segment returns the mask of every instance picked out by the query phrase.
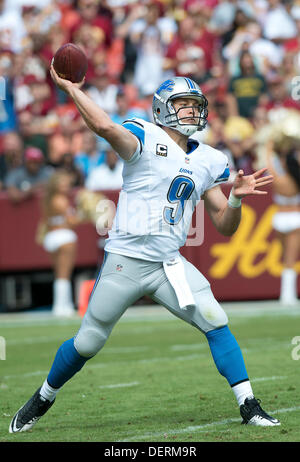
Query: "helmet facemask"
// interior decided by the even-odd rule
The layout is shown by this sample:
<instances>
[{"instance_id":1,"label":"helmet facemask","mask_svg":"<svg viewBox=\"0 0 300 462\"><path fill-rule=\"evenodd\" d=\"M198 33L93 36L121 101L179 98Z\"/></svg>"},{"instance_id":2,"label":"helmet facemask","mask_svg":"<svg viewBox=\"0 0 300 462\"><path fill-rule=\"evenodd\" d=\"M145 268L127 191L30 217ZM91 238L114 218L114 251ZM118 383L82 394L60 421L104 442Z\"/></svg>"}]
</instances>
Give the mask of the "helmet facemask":
<instances>
[{"instance_id":1,"label":"helmet facemask","mask_svg":"<svg viewBox=\"0 0 300 462\"><path fill-rule=\"evenodd\" d=\"M174 129L187 136L191 136L193 134L197 131L201 131L206 127L207 121L208 110L207 109L207 101L203 95L202 97L192 98L199 102L198 106L184 106L176 109L171 98L166 104L169 115L168 113L165 117L166 126ZM192 109L192 115L181 117L181 112L188 109ZM185 122L192 118L196 121L193 123ZM173 100L185 97L176 96ZM191 98L191 94L186 97Z\"/></svg>"}]
</instances>

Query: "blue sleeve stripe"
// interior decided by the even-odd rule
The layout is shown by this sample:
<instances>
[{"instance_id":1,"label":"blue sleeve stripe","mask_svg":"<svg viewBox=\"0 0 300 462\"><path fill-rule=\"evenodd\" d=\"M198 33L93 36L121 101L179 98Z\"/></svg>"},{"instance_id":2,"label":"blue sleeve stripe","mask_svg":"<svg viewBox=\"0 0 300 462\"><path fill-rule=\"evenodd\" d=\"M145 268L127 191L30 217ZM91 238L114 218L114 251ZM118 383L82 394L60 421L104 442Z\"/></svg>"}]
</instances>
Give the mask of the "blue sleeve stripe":
<instances>
[{"instance_id":1,"label":"blue sleeve stripe","mask_svg":"<svg viewBox=\"0 0 300 462\"><path fill-rule=\"evenodd\" d=\"M144 129L139 126L138 126L131 122L125 122L123 125L123 126L136 136L141 142L143 144L144 144L145 134Z\"/></svg>"},{"instance_id":2,"label":"blue sleeve stripe","mask_svg":"<svg viewBox=\"0 0 300 462\"><path fill-rule=\"evenodd\" d=\"M224 171L222 175L217 178L216 181L228 179L230 175L230 171L228 167L224 170Z\"/></svg>"}]
</instances>

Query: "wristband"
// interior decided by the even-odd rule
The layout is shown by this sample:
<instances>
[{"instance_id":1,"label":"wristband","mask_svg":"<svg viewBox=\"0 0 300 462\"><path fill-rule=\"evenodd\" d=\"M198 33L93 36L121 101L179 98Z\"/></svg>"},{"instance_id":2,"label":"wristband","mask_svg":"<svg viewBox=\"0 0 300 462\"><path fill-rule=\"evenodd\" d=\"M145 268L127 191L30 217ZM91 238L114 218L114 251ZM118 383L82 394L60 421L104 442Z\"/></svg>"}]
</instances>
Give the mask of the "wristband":
<instances>
[{"instance_id":1,"label":"wristband","mask_svg":"<svg viewBox=\"0 0 300 462\"><path fill-rule=\"evenodd\" d=\"M231 189L230 194L228 200L228 206L232 208L237 208L241 207L242 200L234 195L233 191Z\"/></svg>"}]
</instances>

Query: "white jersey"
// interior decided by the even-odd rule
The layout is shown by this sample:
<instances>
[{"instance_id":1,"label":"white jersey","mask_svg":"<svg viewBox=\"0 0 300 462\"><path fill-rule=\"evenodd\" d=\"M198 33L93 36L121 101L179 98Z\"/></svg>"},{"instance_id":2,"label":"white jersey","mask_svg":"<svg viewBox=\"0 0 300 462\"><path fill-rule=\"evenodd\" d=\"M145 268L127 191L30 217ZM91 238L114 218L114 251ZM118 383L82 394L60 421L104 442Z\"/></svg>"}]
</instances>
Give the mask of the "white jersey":
<instances>
[{"instance_id":1,"label":"white jersey","mask_svg":"<svg viewBox=\"0 0 300 462\"><path fill-rule=\"evenodd\" d=\"M114 221L105 244L105 250L111 252L146 260L163 262L177 257L179 253L179 248L185 244L189 230L194 210L205 191L228 180L229 176L228 160L225 154L205 144L189 138L187 153L160 127L152 123L136 118L124 122L123 126L132 132L139 139L140 147L130 160L124 162L123 173L123 184Z\"/></svg>"}]
</instances>

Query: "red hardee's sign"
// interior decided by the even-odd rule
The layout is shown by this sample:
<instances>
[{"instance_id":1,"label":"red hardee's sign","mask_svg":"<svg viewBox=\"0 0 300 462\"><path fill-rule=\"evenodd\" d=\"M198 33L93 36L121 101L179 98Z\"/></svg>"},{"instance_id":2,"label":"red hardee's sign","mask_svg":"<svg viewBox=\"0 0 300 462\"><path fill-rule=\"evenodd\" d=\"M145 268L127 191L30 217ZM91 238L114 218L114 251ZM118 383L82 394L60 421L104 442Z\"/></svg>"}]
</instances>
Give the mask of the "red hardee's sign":
<instances>
[{"instance_id":1,"label":"red hardee's sign","mask_svg":"<svg viewBox=\"0 0 300 462\"><path fill-rule=\"evenodd\" d=\"M224 237L217 232L207 214L204 215L204 237L202 245L196 248L188 245L181 249L181 253L199 269L207 278L217 299L222 300L248 300L278 298L280 291L280 277L282 269L282 247L272 227L272 218L278 207L272 203L272 197L271 188L268 188L269 194L258 197L250 196L243 200L242 213L242 218L238 229L232 237ZM300 274L300 257L295 266L296 271ZM229 194L230 186L223 187L225 195ZM300 276L298 282L298 294L300 294Z\"/></svg>"},{"instance_id":2,"label":"red hardee's sign","mask_svg":"<svg viewBox=\"0 0 300 462\"><path fill-rule=\"evenodd\" d=\"M242 218L238 229L232 237L223 237L217 232L207 216L205 218L204 242L196 253L192 247L184 247L182 251L183 255L195 264L211 283L214 294L220 300L246 300L278 298L280 290L280 277L282 269L282 247L272 228L272 218L277 209L276 205L272 204L270 196L263 196L263 200L252 197L244 201L242 209ZM300 258L295 267L300 274ZM298 288L300 294L300 281L299 277Z\"/></svg>"},{"instance_id":3,"label":"red hardee's sign","mask_svg":"<svg viewBox=\"0 0 300 462\"><path fill-rule=\"evenodd\" d=\"M217 232L207 214L204 214L204 223L200 224L203 228L204 240L201 245L187 245L181 248L181 253L199 269L209 280L216 298L220 300L243 300L277 298L279 294L282 250L281 246L272 229L272 217L276 210L276 206L272 204L272 196L268 195L258 197L249 197L243 200L242 218L239 228L232 237L224 237ZM11 204L2 192L0 199L1 226L0 231L0 272L31 271L51 269L50 260L43 248L36 243L36 231L40 213L39 198L33 198L17 206ZM78 249L76 267L96 266L100 263L104 253L97 246L99 237L93 224L86 224L78 226ZM118 192L107 192L106 196L116 203L118 199ZM300 259L296 265L296 269L300 274ZM224 192L228 195L230 187L224 187Z\"/></svg>"}]
</instances>

